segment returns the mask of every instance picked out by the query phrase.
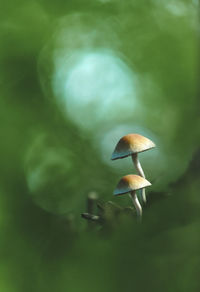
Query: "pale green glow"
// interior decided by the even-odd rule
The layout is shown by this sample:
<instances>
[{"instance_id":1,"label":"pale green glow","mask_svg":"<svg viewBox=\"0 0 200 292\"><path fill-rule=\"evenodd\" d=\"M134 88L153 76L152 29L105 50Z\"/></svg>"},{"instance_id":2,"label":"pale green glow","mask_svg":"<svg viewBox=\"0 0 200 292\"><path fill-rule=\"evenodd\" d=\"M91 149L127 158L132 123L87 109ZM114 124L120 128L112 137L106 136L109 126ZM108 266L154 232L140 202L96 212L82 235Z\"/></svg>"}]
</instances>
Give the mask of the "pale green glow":
<instances>
[{"instance_id":1,"label":"pale green glow","mask_svg":"<svg viewBox=\"0 0 200 292\"><path fill-rule=\"evenodd\" d=\"M68 148L69 147L57 147L46 135L39 135L37 137L28 150L25 163L26 175L27 183L30 194L34 202L39 206L49 212L59 214L69 212L76 207L80 194L80 189L77 193L78 181L78 177L71 180L66 179L74 172L73 163L73 156ZM73 192L69 192L69 188L73 188Z\"/></svg>"},{"instance_id":2,"label":"pale green glow","mask_svg":"<svg viewBox=\"0 0 200 292\"><path fill-rule=\"evenodd\" d=\"M126 119L132 115L136 102L136 91L134 85L134 78L133 74L126 64L113 52L109 50L99 50L101 49L93 51L76 51L69 59L65 57L57 59L53 85L54 91L58 102L67 116L71 118L71 120L82 128L87 129L92 129L97 126L109 123L118 119L120 114L122 121L126 115Z\"/></svg>"}]
</instances>

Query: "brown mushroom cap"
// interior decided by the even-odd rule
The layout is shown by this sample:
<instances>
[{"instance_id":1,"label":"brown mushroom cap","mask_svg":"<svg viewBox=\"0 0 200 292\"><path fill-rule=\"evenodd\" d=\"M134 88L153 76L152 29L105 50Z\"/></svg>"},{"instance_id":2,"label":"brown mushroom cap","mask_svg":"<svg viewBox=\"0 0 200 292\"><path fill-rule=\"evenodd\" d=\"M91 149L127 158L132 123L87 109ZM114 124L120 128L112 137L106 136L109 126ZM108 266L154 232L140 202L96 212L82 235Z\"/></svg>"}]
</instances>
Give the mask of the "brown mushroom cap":
<instances>
[{"instance_id":1,"label":"brown mushroom cap","mask_svg":"<svg viewBox=\"0 0 200 292\"><path fill-rule=\"evenodd\" d=\"M116 146L111 158L113 160L123 158L133 154L145 151L155 147L155 144L149 139L141 135L137 134L129 134L121 138Z\"/></svg>"},{"instance_id":2,"label":"brown mushroom cap","mask_svg":"<svg viewBox=\"0 0 200 292\"><path fill-rule=\"evenodd\" d=\"M117 185L116 189L114 191L114 195L119 195L123 194L146 187L151 185L151 183L149 181L142 177L137 175L127 175L123 177L122 177Z\"/></svg>"}]
</instances>

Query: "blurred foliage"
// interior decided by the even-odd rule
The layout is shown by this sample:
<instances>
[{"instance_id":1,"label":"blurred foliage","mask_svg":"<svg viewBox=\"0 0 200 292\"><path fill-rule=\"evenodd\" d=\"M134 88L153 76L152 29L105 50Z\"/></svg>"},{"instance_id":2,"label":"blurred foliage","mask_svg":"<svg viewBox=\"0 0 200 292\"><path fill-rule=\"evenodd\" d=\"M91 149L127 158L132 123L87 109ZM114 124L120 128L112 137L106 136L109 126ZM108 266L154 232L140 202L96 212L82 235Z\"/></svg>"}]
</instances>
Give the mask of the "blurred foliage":
<instances>
[{"instance_id":1,"label":"blurred foliage","mask_svg":"<svg viewBox=\"0 0 200 292\"><path fill-rule=\"evenodd\" d=\"M199 291L200 255L200 199L199 195L200 156L199 147L200 143L199 55L198 3L194 0L146 1L95 0L53 1L40 0L34 1L10 0L3 3L0 12L0 117L1 121L0 142L0 228L1 242L0 291L10 292L79 291L174 291L178 292ZM148 201L144 208L142 224L137 221L131 208L131 202L128 197L112 198L112 192L120 176L133 172L132 165L128 158L120 162L109 162L112 150L120 136L137 130L155 140L158 147L152 154L141 154L141 160L147 177L154 184L148 194ZM88 222L81 218L81 213L87 212L87 197L91 191L96 192L103 206L104 223L88 226ZM112 206L119 205L120 212L113 215ZM88 62L92 56L94 63Z\"/></svg>"}]
</instances>

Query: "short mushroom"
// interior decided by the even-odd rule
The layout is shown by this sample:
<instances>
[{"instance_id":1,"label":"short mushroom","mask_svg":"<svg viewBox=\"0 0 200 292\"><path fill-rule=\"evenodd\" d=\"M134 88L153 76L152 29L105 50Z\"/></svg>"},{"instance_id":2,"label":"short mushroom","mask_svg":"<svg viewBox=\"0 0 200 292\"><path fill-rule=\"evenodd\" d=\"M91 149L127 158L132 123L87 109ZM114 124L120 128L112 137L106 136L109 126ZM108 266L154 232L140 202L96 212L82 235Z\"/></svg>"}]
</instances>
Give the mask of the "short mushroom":
<instances>
[{"instance_id":1,"label":"short mushroom","mask_svg":"<svg viewBox=\"0 0 200 292\"><path fill-rule=\"evenodd\" d=\"M142 208L136 194L136 190L142 189L151 185L151 184L149 181L142 177L137 175L127 175L123 177L122 177L117 185L116 189L114 191L114 195L122 195L128 193L130 193L130 196L136 209L136 210L138 217L141 217L142 215Z\"/></svg>"},{"instance_id":2,"label":"short mushroom","mask_svg":"<svg viewBox=\"0 0 200 292\"><path fill-rule=\"evenodd\" d=\"M122 137L117 144L111 158L112 160L121 159L130 156L132 156L132 160L139 175L141 175L145 179L145 175L142 168L138 158L138 153L146 151L155 147L155 144L149 139L141 135L137 134L129 134L127 135ZM145 188L142 191L142 197L144 202L146 202Z\"/></svg>"}]
</instances>

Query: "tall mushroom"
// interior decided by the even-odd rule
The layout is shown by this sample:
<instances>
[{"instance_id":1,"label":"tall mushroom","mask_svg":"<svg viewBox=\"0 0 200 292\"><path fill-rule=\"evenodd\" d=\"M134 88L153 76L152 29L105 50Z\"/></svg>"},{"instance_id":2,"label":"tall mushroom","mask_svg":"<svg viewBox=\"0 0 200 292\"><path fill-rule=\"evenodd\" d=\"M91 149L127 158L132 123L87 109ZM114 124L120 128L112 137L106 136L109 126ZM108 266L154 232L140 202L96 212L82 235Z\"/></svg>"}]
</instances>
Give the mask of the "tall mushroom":
<instances>
[{"instance_id":1,"label":"tall mushroom","mask_svg":"<svg viewBox=\"0 0 200 292\"><path fill-rule=\"evenodd\" d=\"M122 177L118 183L116 188L114 191L114 195L122 195L128 193L129 193L135 207L138 217L140 217L141 219L142 213L142 208L136 194L136 190L138 190L147 187L151 185L151 183L144 178L140 176L136 175L127 175L123 177Z\"/></svg>"},{"instance_id":2,"label":"tall mushroom","mask_svg":"<svg viewBox=\"0 0 200 292\"><path fill-rule=\"evenodd\" d=\"M142 168L138 158L138 153L146 151L155 147L156 145L149 139L141 135L137 134L129 134L127 135L122 137L117 144L111 158L112 160L121 159L130 156L132 156L132 160L139 175L145 178L145 175ZM145 188L142 191L142 197L144 202L146 202Z\"/></svg>"}]
</instances>

